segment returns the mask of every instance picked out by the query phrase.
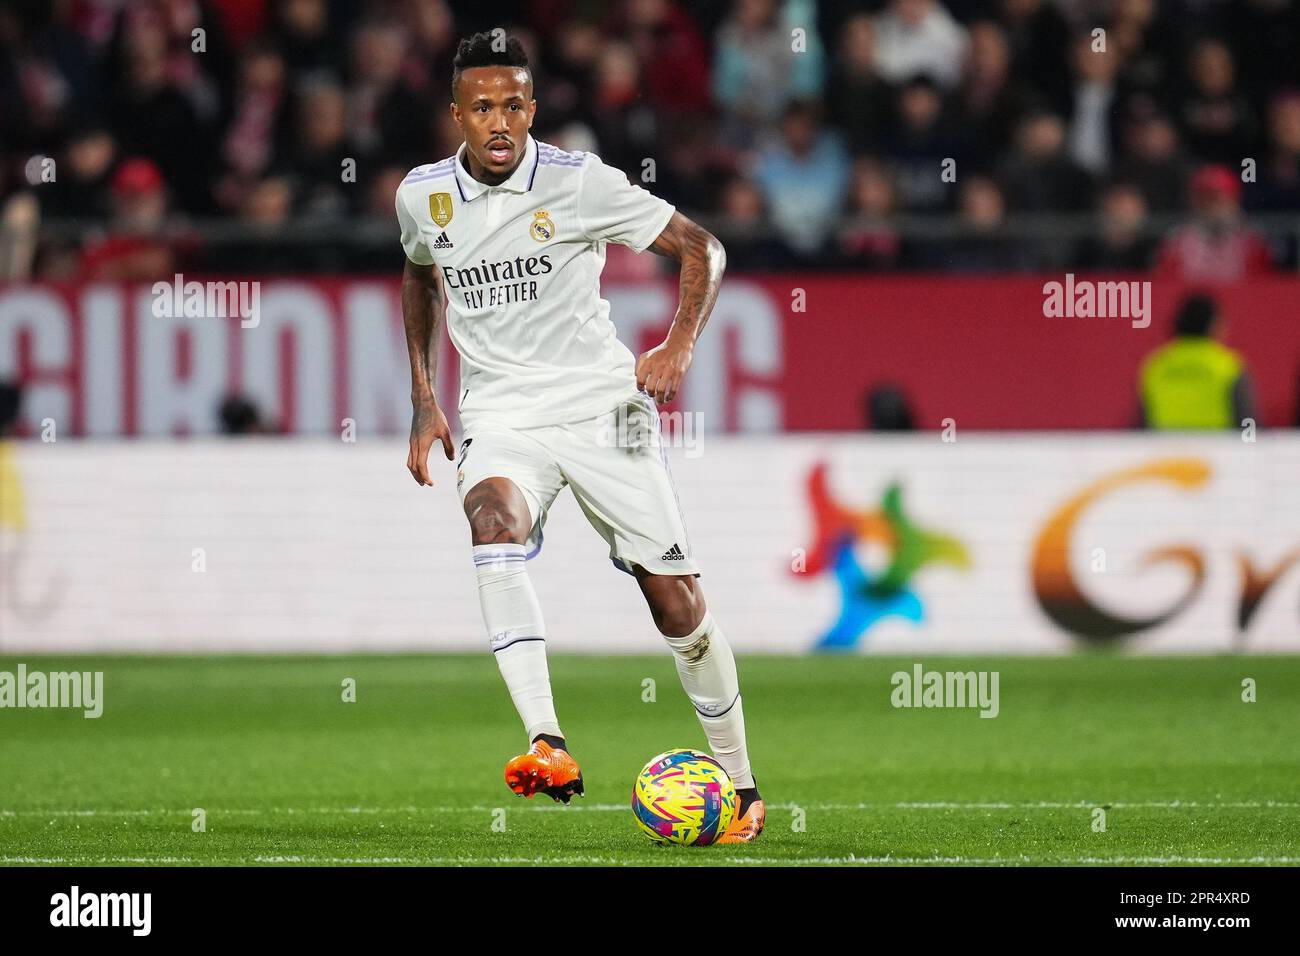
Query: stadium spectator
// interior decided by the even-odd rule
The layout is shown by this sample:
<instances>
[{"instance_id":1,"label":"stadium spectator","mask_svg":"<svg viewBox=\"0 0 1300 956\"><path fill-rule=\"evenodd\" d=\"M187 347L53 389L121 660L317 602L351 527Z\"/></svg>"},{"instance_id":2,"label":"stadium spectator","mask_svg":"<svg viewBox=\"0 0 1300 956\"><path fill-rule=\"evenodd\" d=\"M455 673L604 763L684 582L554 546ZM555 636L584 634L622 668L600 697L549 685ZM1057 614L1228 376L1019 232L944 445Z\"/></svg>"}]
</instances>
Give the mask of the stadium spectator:
<instances>
[{"instance_id":1,"label":"stadium spectator","mask_svg":"<svg viewBox=\"0 0 1300 956\"><path fill-rule=\"evenodd\" d=\"M270 42L254 40L242 52L231 118L221 143L221 158L226 171L216 187L217 202L224 210L237 209L244 192L252 181L264 174L276 156L287 148L286 115L290 108L285 62L279 51Z\"/></svg>"},{"instance_id":2,"label":"stadium spectator","mask_svg":"<svg viewBox=\"0 0 1300 956\"><path fill-rule=\"evenodd\" d=\"M1016 210L1022 212L1083 211L1092 207L1092 178L1070 158L1065 149L1065 126L1060 117L1044 110L1034 110L1025 116L1017 127L1014 148L1000 168L1000 179Z\"/></svg>"},{"instance_id":3,"label":"stadium spectator","mask_svg":"<svg viewBox=\"0 0 1300 956\"><path fill-rule=\"evenodd\" d=\"M177 253L163 233L168 223L168 198L161 173L156 165L148 159L133 158L125 161L116 171L112 181L113 213L108 234L90 243L83 256L80 267L81 278L88 279L132 281L145 281L171 277L177 268Z\"/></svg>"},{"instance_id":4,"label":"stadium spectator","mask_svg":"<svg viewBox=\"0 0 1300 956\"><path fill-rule=\"evenodd\" d=\"M75 218L89 225L106 223L111 211L109 184L118 157L116 140L104 124L91 121L70 133L65 152L57 160L58 177L43 190L43 210L47 216Z\"/></svg>"},{"instance_id":5,"label":"stadium spectator","mask_svg":"<svg viewBox=\"0 0 1300 956\"><path fill-rule=\"evenodd\" d=\"M1151 103L1167 101L1175 93L1178 80L1177 72L1185 40L1180 17L1162 15L1162 6L1158 0L1115 0L1110 8L1111 20L1104 28L1107 50L1115 54L1120 65L1119 83L1127 92ZM1084 23L1091 30L1093 24Z\"/></svg>"},{"instance_id":6,"label":"stadium spectator","mask_svg":"<svg viewBox=\"0 0 1300 956\"><path fill-rule=\"evenodd\" d=\"M1248 95L1253 102L1264 103L1274 90L1300 87L1300 4L1293 0L1243 0L1230 6L1231 14L1223 19L1224 34L1231 39L1233 49L1244 54L1240 59L1239 66Z\"/></svg>"},{"instance_id":7,"label":"stadium spectator","mask_svg":"<svg viewBox=\"0 0 1300 956\"><path fill-rule=\"evenodd\" d=\"M1085 242L1078 258L1080 268L1092 270L1146 271L1153 265L1156 251L1156 243L1146 230L1147 208L1141 192L1130 183L1118 181L1109 185L1103 192L1097 234Z\"/></svg>"},{"instance_id":8,"label":"stadium spectator","mask_svg":"<svg viewBox=\"0 0 1300 956\"><path fill-rule=\"evenodd\" d=\"M594 127L602 145L602 158L608 163L624 169L631 168L643 158L653 155L657 141L658 116L641 95L642 81L641 67L634 50L629 44L613 41L602 48L595 66L595 90L592 110Z\"/></svg>"},{"instance_id":9,"label":"stadium spectator","mask_svg":"<svg viewBox=\"0 0 1300 956\"><path fill-rule=\"evenodd\" d=\"M902 241L895 219L897 211L897 193L892 177L882 164L874 158L862 158L854 163L849 196L849 215L838 236L840 255L843 262L857 269L878 270L895 266L902 256Z\"/></svg>"},{"instance_id":10,"label":"stadium spectator","mask_svg":"<svg viewBox=\"0 0 1300 956\"><path fill-rule=\"evenodd\" d=\"M1077 35L1073 44L1072 59L1074 77L1071 93L1070 117L1067 152L1073 163L1095 176L1104 176L1109 169L1112 157L1113 135L1111 125L1118 93L1117 75L1120 62L1118 54L1110 50L1094 50L1094 41L1090 34Z\"/></svg>"},{"instance_id":11,"label":"stadium spectator","mask_svg":"<svg viewBox=\"0 0 1300 956\"><path fill-rule=\"evenodd\" d=\"M939 211L949 206L949 183L942 178L944 161L961 157L964 145L950 118L945 117L943 100L935 82L927 76L915 76L899 90L897 108L898 123L895 130L884 142L884 152L891 157L890 167L899 184L900 204L909 212Z\"/></svg>"},{"instance_id":12,"label":"stadium spectator","mask_svg":"<svg viewBox=\"0 0 1300 956\"><path fill-rule=\"evenodd\" d=\"M712 85L714 99L728 114L728 136L743 136L776 122L791 100L818 98L822 93L824 58L810 3L801 0L734 0L731 15L722 26L717 38ZM804 49L796 52L792 38L792 28L805 29ZM764 89L763 96L754 96L754 89Z\"/></svg>"},{"instance_id":13,"label":"stadium spectator","mask_svg":"<svg viewBox=\"0 0 1300 956\"><path fill-rule=\"evenodd\" d=\"M665 114L707 112L710 104L709 81L709 57L706 43L695 21L672 0L626 0L617 18L609 25L612 33L626 38L637 57L644 81L644 90L653 106Z\"/></svg>"},{"instance_id":14,"label":"stadium spectator","mask_svg":"<svg viewBox=\"0 0 1300 956\"><path fill-rule=\"evenodd\" d=\"M330 18L330 10L326 0L281 0L273 5L272 30L285 61L295 75L312 71L336 69L342 58L342 50L338 35Z\"/></svg>"},{"instance_id":15,"label":"stadium spectator","mask_svg":"<svg viewBox=\"0 0 1300 956\"><path fill-rule=\"evenodd\" d=\"M271 0L208 0L218 12L232 46L240 47L256 38L269 26L269 7Z\"/></svg>"},{"instance_id":16,"label":"stadium spectator","mask_svg":"<svg viewBox=\"0 0 1300 956\"><path fill-rule=\"evenodd\" d=\"M324 75L308 79L299 91L295 141L287 161L298 182L297 208L303 215L327 218L344 216L353 197L355 184L344 183L342 175L345 159L357 161L362 152L350 137L345 88Z\"/></svg>"},{"instance_id":17,"label":"stadium spectator","mask_svg":"<svg viewBox=\"0 0 1300 956\"><path fill-rule=\"evenodd\" d=\"M594 118L590 101L590 91L595 88L596 67L607 41L598 24L592 20L581 19L568 22L551 36L547 51L547 86L546 123L560 125L579 120L591 124ZM450 75L450 68L440 75ZM535 122L542 122L540 115Z\"/></svg>"},{"instance_id":18,"label":"stadium spectator","mask_svg":"<svg viewBox=\"0 0 1300 956\"><path fill-rule=\"evenodd\" d=\"M207 255L205 264L221 272L256 274L295 271L307 265L319 265L322 244L303 243L291 229L294 206L294 187L286 175L270 175L247 184L238 213L239 221L246 229L237 240L225 243Z\"/></svg>"},{"instance_id":19,"label":"stadium spectator","mask_svg":"<svg viewBox=\"0 0 1300 956\"><path fill-rule=\"evenodd\" d=\"M17 192L0 201L0 280L21 281L29 279L32 274L37 253L40 210L38 202L32 192Z\"/></svg>"},{"instance_id":20,"label":"stadium spectator","mask_svg":"<svg viewBox=\"0 0 1300 956\"><path fill-rule=\"evenodd\" d=\"M853 155L862 155L877 148L889 124L893 106L893 91L877 72L875 56L875 31L873 18L867 14L858 14L846 20L840 32L841 40L832 69L831 88L839 105L831 114L830 121L836 124Z\"/></svg>"},{"instance_id":21,"label":"stadium spectator","mask_svg":"<svg viewBox=\"0 0 1300 956\"><path fill-rule=\"evenodd\" d=\"M877 68L884 79L892 83L902 83L917 75L932 76L943 89L952 89L957 85L968 42L966 31L938 0L890 0L888 7L876 19L876 56Z\"/></svg>"},{"instance_id":22,"label":"stadium spectator","mask_svg":"<svg viewBox=\"0 0 1300 956\"><path fill-rule=\"evenodd\" d=\"M1183 99L1181 118L1186 143L1196 158L1203 161L1239 165L1244 150L1255 144L1256 126L1254 114L1247 100L1237 91L1235 63L1231 50L1218 39L1203 39L1195 45L1189 58L1188 66L1190 89Z\"/></svg>"},{"instance_id":23,"label":"stadium spectator","mask_svg":"<svg viewBox=\"0 0 1300 956\"><path fill-rule=\"evenodd\" d=\"M790 260L791 252L772 236L761 191L752 181L740 175L733 175L725 183L722 190L721 211L722 218L718 234L725 244L729 272L763 271L780 268Z\"/></svg>"},{"instance_id":24,"label":"stadium spectator","mask_svg":"<svg viewBox=\"0 0 1300 956\"><path fill-rule=\"evenodd\" d=\"M1190 167L1181 152L1175 127L1167 117L1158 113L1138 113L1127 124L1125 157L1116 166L1115 173L1118 177L1135 184L1141 191L1149 208L1154 212L1163 213L1182 209L1187 201Z\"/></svg>"},{"instance_id":25,"label":"stadium spectator","mask_svg":"<svg viewBox=\"0 0 1300 956\"><path fill-rule=\"evenodd\" d=\"M917 243L910 259L915 268L936 269L962 273L995 271L1016 271L1030 268L1036 263L1028 249L1014 237L1006 234L1006 201L997 182L988 176L976 175L959 179L957 237L946 241L929 241Z\"/></svg>"},{"instance_id":26,"label":"stadium spectator","mask_svg":"<svg viewBox=\"0 0 1300 956\"><path fill-rule=\"evenodd\" d=\"M204 213L211 209L209 190L215 152L209 130L196 111L192 87L198 83L197 73L186 71L183 82L174 76L169 35L163 21L138 9L133 15L125 11L119 25L122 72L114 77L109 95L108 118L125 154L147 158L157 165L172 191L174 200L185 212Z\"/></svg>"},{"instance_id":27,"label":"stadium spectator","mask_svg":"<svg viewBox=\"0 0 1300 956\"><path fill-rule=\"evenodd\" d=\"M413 82L425 81L435 96L442 92L446 78L450 77L457 41L454 18L446 0L407 0L401 6L401 17L408 45L404 75ZM579 24L575 23L558 32L562 34L578 29Z\"/></svg>"},{"instance_id":28,"label":"stadium spectator","mask_svg":"<svg viewBox=\"0 0 1300 956\"><path fill-rule=\"evenodd\" d=\"M1068 156L1065 145L1066 129L1060 117L1041 109L1028 112L1017 127L1014 148L997 171L1003 192L1009 199L1011 208L1015 213L1041 214L1053 211L1083 212L1092 209L1094 185L1091 177ZM1040 237L1036 242L1034 258L1041 266L1054 268L1067 263L1074 244L1062 237Z\"/></svg>"},{"instance_id":29,"label":"stadium spectator","mask_svg":"<svg viewBox=\"0 0 1300 956\"><path fill-rule=\"evenodd\" d=\"M693 209L709 209L717 205L718 185L731 171L730 157L715 145L713 124L702 116L684 116L665 124L668 141L655 152L660 157L654 169L654 179L644 179L649 169L643 159L633 167L633 180L653 185L655 192L676 206ZM590 144L584 144L589 148L596 148Z\"/></svg>"},{"instance_id":30,"label":"stadium spectator","mask_svg":"<svg viewBox=\"0 0 1300 956\"><path fill-rule=\"evenodd\" d=\"M352 46L351 80L348 90L347 132L350 142L356 146L359 154L378 162L395 162L410 168L425 160L424 123L418 119L424 115L425 98L417 82L405 75L407 63L407 39L400 22L389 20L377 20L363 24L354 35Z\"/></svg>"},{"instance_id":31,"label":"stadium spectator","mask_svg":"<svg viewBox=\"0 0 1300 956\"><path fill-rule=\"evenodd\" d=\"M30 154L39 150L53 151L74 117L85 114L94 104L94 69L91 53L80 36L69 26L69 4L7 4L0 8L0 147Z\"/></svg>"},{"instance_id":32,"label":"stadium spectator","mask_svg":"<svg viewBox=\"0 0 1300 956\"><path fill-rule=\"evenodd\" d=\"M1257 183L1246 190L1244 202L1247 208L1274 211L1300 212L1300 91L1289 91L1274 98L1269 113L1268 148L1257 167Z\"/></svg>"},{"instance_id":33,"label":"stadium spectator","mask_svg":"<svg viewBox=\"0 0 1300 956\"><path fill-rule=\"evenodd\" d=\"M1040 97L1044 97L1052 110L1063 113L1068 109L1069 87L1069 30L1063 15L1055 4L1044 0L998 0L998 12L1001 24L1006 31L1012 55L1013 73Z\"/></svg>"},{"instance_id":34,"label":"stadium spectator","mask_svg":"<svg viewBox=\"0 0 1300 956\"><path fill-rule=\"evenodd\" d=\"M818 107L813 103L795 102L787 107L780 125L780 138L770 142L761 152L754 176L761 188L774 225L788 246L799 256L812 257L818 253L837 222L846 193L850 162L839 136L822 125Z\"/></svg>"},{"instance_id":35,"label":"stadium spectator","mask_svg":"<svg viewBox=\"0 0 1300 956\"><path fill-rule=\"evenodd\" d=\"M1242 356L1215 340L1218 322L1217 306L1213 298L1199 294L1190 297L1183 303L1176 319L1173 340L1159 348L1143 361L1139 374L1141 421L1144 427L1156 429L1223 429L1240 427L1245 418L1255 418L1253 390Z\"/></svg>"},{"instance_id":36,"label":"stadium spectator","mask_svg":"<svg viewBox=\"0 0 1300 956\"><path fill-rule=\"evenodd\" d=\"M1264 239L1242 223L1240 199L1242 184L1229 168L1222 166L1206 166L1197 172L1192 183L1193 217L1187 224L1174 232L1160 250L1158 266L1162 272L1192 282L1229 283L1238 281L1246 276L1264 273L1272 270L1271 256Z\"/></svg>"},{"instance_id":37,"label":"stadium spectator","mask_svg":"<svg viewBox=\"0 0 1300 956\"><path fill-rule=\"evenodd\" d=\"M970 158L981 168L987 168L1003 155L1008 145L1017 119L1025 107L1022 95L1012 83L1009 49L1005 33L995 21L980 21L971 25L969 51L956 104L969 129Z\"/></svg>"}]
</instances>

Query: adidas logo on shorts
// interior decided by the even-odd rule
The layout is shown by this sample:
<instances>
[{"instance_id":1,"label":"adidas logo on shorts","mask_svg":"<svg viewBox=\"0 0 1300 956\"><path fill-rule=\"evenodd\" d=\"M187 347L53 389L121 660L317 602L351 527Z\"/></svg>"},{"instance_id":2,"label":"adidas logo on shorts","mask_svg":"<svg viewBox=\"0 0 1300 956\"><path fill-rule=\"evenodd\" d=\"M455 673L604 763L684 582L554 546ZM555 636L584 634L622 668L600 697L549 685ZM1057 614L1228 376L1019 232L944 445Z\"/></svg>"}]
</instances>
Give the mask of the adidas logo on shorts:
<instances>
[{"instance_id":1,"label":"adidas logo on shorts","mask_svg":"<svg viewBox=\"0 0 1300 956\"><path fill-rule=\"evenodd\" d=\"M454 245L443 230L439 235L432 245L432 249L449 249L454 248Z\"/></svg>"},{"instance_id":2,"label":"adidas logo on shorts","mask_svg":"<svg viewBox=\"0 0 1300 956\"><path fill-rule=\"evenodd\" d=\"M685 559L685 555L675 542L670 549L661 556L661 560L668 561L677 561Z\"/></svg>"}]
</instances>

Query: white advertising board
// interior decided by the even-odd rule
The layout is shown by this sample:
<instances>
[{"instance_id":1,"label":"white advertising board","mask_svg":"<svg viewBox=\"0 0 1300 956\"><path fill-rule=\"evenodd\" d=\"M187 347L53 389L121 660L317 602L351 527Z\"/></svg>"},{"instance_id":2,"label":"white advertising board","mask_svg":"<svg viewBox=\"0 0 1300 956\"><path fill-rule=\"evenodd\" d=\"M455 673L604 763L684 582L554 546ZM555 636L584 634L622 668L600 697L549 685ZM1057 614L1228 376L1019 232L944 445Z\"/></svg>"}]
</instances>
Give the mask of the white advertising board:
<instances>
[{"instance_id":1,"label":"white advertising board","mask_svg":"<svg viewBox=\"0 0 1300 956\"><path fill-rule=\"evenodd\" d=\"M862 653L1063 653L1100 644L1135 653L1300 652L1300 435L1261 433L1253 443L1234 435L1054 434L1015 437L960 434L950 443L935 433L902 437L835 434L763 437L695 437L701 444L668 450L709 605L738 651L785 653L830 649ZM292 439L168 442L30 441L2 446L0 466L0 652L487 651L453 466L434 455L435 489L417 487L405 470L406 443L362 438L355 442ZM632 578L618 571L566 490L551 513L541 554L530 565L554 651L657 652L664 650Z\"/></svg>"}]
</instances>

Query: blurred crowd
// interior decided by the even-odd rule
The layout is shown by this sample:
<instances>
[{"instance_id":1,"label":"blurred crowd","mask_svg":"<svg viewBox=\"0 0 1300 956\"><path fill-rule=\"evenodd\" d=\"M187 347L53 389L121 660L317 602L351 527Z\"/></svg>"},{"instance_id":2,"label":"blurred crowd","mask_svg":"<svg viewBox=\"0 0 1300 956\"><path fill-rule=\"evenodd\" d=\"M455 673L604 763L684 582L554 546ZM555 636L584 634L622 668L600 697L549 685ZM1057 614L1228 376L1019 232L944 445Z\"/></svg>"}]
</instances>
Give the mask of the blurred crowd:
<instances>
[{"instance_id":1,"label":"blurred crowd","mask_svg":"<svg viewBox=\"0 0 1300 956\"><path fill-rule=\"evenodd\" d=\"M436 0L14 0L0 7L0 210L9 236L40 235L28 248L10 243L0 271L11 276L149 279L187 268L237 272L394 269L401 260L392 223L394 189L408 168L452 154L461 141L446 108L455 43L470 32L502 26L522 40L533 64L539 108L534 135L564 148L592 150L723 235L733 268L974 271L1070 268L1153 270L1221 283L1296 264L1296 233L1268 225L1300 209L1300 0L569 0L477 4Z\"/></svg>"}]
</instances>

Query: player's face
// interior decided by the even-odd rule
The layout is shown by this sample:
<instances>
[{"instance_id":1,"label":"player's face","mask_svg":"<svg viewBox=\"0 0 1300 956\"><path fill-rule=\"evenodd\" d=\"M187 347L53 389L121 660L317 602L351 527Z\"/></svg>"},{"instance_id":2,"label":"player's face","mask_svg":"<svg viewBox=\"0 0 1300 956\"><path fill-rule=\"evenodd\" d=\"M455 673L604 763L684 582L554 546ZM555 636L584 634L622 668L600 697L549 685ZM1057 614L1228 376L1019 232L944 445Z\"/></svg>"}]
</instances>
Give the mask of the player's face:
<instances>
[{"instance_id":1,"label":"player's face","mask_svg":"<svg viewBox=\"0 0 1300 956\"><path fill-rule=\"evenodd\" d=\"M486 181L504 181L523 158L528 130L531 126L536 107L532 96L531 81L527 70L506 66L468 68L461 73L457 89L457 99L451 105L452 114L464 135L470 157L471 174L482 173Z\"/></svg>"}]
</instances>

